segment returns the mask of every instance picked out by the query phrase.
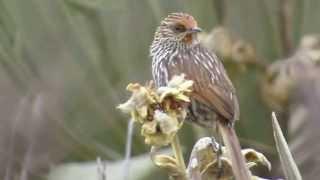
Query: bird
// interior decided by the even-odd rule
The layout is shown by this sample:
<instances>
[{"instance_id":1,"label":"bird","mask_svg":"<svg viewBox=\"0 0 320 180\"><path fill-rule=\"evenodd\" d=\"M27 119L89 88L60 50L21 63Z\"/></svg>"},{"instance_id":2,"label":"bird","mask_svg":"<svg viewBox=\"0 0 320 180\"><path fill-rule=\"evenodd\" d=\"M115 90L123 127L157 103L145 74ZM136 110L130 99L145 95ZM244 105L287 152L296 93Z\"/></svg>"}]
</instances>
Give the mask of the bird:
<instances>
[{"instance_id":1,"label":"bird","mask_svg":"<svg viewBox=\"0 0 320 180\"><path fill-rule=\"evenodd\" d=\"M157 28L150 48L150 55L152 59L152 76L156 87L166 86L170 80L176 75L184 74L186 79L194 81L193 90L190 96L191 101L187 108L187 113L186 120L197 124L206 128L212 128L216 127L221 135L224 143L228 150L232 163L236 168L241 167L246 168L245 161L241 153L241 149L240 144L234 129L234 124L239 118L240 111L235 89L222 63L214 53L202 46L198 39L198 35L202 30L192 15L182 12L171 13L165 18L161 22ZM249 174L247 169L233 169L235 177L242 180L249 179Z\"/></svg>"}]
</instances>

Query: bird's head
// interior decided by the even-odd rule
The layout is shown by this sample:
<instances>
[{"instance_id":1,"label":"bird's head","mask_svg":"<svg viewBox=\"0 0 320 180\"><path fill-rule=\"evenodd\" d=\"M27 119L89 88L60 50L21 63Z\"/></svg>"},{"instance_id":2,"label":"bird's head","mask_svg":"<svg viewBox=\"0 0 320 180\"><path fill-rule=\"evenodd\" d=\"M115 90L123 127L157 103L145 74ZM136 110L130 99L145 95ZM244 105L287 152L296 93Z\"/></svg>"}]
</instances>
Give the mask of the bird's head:
<instances>
[{"instance_id":1,"label":"bird's head","mask_svg":"<svg viewBox=\"0 0 320 180\"><path fill-rule=\"evenodd\" d=\"M196 21L191 15L184 13L171 13L162 21L155 34L155 38L165 39L176 42L189 44L189 45L197 42L197 33L201 32L202 31L198 26Z\"/></svg>"}]
</instances>

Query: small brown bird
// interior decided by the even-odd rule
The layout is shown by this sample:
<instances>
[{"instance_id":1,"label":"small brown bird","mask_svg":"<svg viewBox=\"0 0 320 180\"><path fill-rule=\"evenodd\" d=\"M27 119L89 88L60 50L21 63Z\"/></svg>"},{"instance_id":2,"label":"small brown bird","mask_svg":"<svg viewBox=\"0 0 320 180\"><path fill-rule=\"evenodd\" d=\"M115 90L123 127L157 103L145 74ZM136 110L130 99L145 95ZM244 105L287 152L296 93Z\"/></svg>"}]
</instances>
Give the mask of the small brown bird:
<instances>
[{"instance_id":1,"label":"small brown bird","mask_svg":"<svg viewBox=\"0 0 320 180\"><path fill-rule=\"evenodd\" d=\"M171 78L175 75L185 74L187 79L194 81L193 90L191 97L191 102L188 108L187 120L194 122L202 126L212 128L216 124L226 146L229 152L233 165L238 164L233 167L246 167L244 159L241 153L241 149L233 127L234 121L239 119L239 107L238 102L233 85L226 72L223 65L219 60L217 56L201 45L197 38L197 34L202 31L198 26L196 21L192 16L185 13L172 13L165 18L155 32L154 39L150 48L150 52L152 59L152 73L156 86L165 86ZM249 179L249 175L247 169L234 169L235 176L242 180Z\"/></svg>"}]
</instances>

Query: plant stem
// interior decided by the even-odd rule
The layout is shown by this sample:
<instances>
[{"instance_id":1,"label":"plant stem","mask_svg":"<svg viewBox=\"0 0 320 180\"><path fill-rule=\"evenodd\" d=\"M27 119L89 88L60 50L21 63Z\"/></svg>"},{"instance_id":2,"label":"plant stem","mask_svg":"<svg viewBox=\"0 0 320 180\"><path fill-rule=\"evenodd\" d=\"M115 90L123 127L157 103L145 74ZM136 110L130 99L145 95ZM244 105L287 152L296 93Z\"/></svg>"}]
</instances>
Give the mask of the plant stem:
<instances>
[{"instance_id":1,"label":"plant stem","mask_svg":"<svg viewBox=\"0 0 320 180\"><path fill-rule=\"evenodd\" d=\"M227 16L226 9L227 11L226 6L226 4L225 0L213 0L214 7L214 11L215 11L217 18L219 27L220 26L225 26L226 24L226 14Z\"/></svg>"},{"instance_id":2,"label":"plant stem","mask_svg":"<svg viewBox=\"0 0 320 180\"><path fill-rule=\"evenodd\" d=\"M280 0L279 8L279 22L280 32L282 44L282 48L285 56L291 55L289 54L292 53L293 46L292 35L293 32L292 27L292 0Z\"/></svg>"},{"instance_id":3,"label":"plant stem","mask_svg":"<svg viewBox=\"0 0 320 180\"><path fill-rule=\"evenodd\" d=\"M176 135L171 143L172 148L176 159L177 159L179 165L185 173L186 169L186 167L183 156L179 140L178 136Z\"/></svg>"}]
</instances>

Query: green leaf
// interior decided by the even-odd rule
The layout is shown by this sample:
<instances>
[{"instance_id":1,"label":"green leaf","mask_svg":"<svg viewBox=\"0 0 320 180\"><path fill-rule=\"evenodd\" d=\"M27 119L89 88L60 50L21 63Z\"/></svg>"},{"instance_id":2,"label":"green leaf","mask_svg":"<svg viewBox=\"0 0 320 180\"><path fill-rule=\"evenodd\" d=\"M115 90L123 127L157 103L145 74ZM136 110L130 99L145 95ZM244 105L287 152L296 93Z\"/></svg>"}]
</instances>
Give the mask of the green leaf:
<instances>
[{"instance_id":1,"label":"green leaf","mask_svg":"<svg viewBox=\"0 0 320 180\"><path fill-rule=\"evenodd\" d=\"M272 115L272 119L273 131L276 144L277 150L279 154L282 168L286 177L286 179L293 180L302 180L301 174L300 173L294 160L290 151L287 143L284 137L279 124L276 117L275 113L273 111Z\"/></svg>"}]
</instances>

